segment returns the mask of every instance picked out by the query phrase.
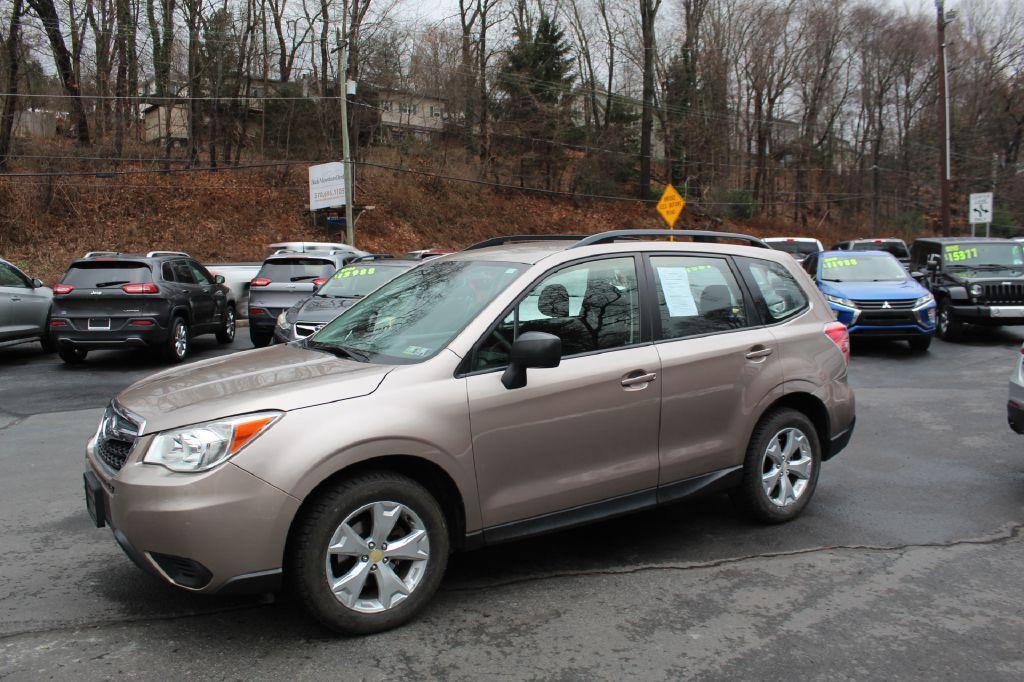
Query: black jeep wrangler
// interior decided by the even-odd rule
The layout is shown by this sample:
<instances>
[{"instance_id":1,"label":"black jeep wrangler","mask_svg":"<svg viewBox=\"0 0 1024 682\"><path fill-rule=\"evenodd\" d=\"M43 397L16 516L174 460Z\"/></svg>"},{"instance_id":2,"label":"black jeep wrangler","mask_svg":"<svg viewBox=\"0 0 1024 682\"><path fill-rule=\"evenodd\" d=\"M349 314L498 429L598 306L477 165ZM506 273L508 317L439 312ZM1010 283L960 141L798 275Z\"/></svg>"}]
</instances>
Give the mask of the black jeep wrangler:
<instances>
[{"instance_id":1,"label":"black jeep wrangler","mask_svg":"<svg viewBox=\"0 0 1024 682\"><path fill-rule=\"evenodd\" d=\"M915 277L933 293L938 306L937 332L944 340L953 340L961 335L966 323L990 326L1024 325L1024 245L1009 239L971 237L920 238L912 244L910 268Z\"/></svg>"},{"instance_id":2,"label":"black jeep wrangler","mask_svg":"<svg viewBox=\"0 0 1024 682\"><path fill-rule=\"evenodd\" d=\"M235 302L221 275L214 277L197 261L183 252L152 252L141 255L94 251L72 263L59 284L55 285L50 330L60 356L68 365L82 362L90 350L130 347L149 347L155 349L170 363L182 362L188 354L192 336L213 332L220 343L231 343L235 334Z\"/></svg>"}]
</instances>

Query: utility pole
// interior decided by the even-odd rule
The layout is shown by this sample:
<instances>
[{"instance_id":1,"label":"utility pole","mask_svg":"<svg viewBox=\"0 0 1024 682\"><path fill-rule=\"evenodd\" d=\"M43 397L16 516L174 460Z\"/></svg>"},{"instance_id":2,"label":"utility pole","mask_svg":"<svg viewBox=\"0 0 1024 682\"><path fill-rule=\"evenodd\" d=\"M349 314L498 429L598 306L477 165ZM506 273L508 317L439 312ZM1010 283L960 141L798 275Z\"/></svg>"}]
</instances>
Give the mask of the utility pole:
<instances>
[{"instance_id":1,"label":"utility pole","mask_svg":"<svg viewBox=\"0 0 1024 682\"><path fill-rule=\"evenodd\" d=\"M943 131L943 156L939 171L941 202L940 224L942 235L951 235L950 217L951 169L950 155L951 135L948 70L946 60L946 47L945 32L946 26L955 18L955 11L951 10L947 13L944 8L944 0L935 0L937 15L937 43L938 65L941 72L939 80L939 99L940 115Z\"/></svg>"},{"instance_id":2,"label":"utility pole","mask_svg":"<svg viewBox=\"0 0 1024 682\"><path fill-rule=\"evenodd\" d=\"M347 111L347 84L348 56L347 41L342 41L340 29L336 29L336 38L338 45L338 77L343 159L345 174L345 209L346 243L351 246L355 246L353 210L354 182L353 169L350 150L349 129Z\"/></svg>"}]
</instances>

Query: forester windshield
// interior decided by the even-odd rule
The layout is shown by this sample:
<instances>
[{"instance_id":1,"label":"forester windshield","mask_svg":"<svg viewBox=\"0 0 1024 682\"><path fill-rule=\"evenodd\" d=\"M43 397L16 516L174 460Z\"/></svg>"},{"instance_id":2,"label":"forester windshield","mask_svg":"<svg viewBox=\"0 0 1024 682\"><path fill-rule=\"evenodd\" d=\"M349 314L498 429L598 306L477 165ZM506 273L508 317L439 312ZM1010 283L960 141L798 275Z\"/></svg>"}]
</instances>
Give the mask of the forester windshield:
<instances>
[{"instance_id":1,"label":"forester windshield","mask_svg":"<svg viewBox=\"0 0 1024 682\"><path fill-rule=\"evenodd\" d=\"M309 347L334 353L360 361L394 364L411 364L431 357L442 349L489 303L526 269L526 265L517 263L455 260L428 262L407 272L369 294L307 341Z\"/></svg>"},{"instance_id":2,"label":"forester windshield","mask_svg":"<svg viewBox=\"0 0 1024 682\"><path fill-rule=\"evenodd\" d=\"M993 243L975 242L973 243L947 244L943 245L943 257L946 264L951 265L963 266L967 268L987 267L991 269L1024 269L1024 252L1021 245L1009 242L997 242Z\"/></svg>"},{"instance_id":3,"label":"forester windshield","mask_svg":"<svg viewBox=\"0 0 1024 682\"><path fill-rule=\"evenodd\" d=\"M821 277L823 281L842 282L859 282L902 281L907 279L907 273L896 259L890 255L862 253L840 256L829 256L823 259L821 265Z\"/></svg>"},{"instance_id":4,"label":"forester windshield","mask_svg":"<svg viewBox=\"0 0 1024 682\"><path fill-rule=\"evenodd\" d=\"M326 284L317 291L317 296L339 298L361 298L404 272L408 271L410 267L383 264L372 262L343 267L337 271Z\"/></svg>"}]
</instances>

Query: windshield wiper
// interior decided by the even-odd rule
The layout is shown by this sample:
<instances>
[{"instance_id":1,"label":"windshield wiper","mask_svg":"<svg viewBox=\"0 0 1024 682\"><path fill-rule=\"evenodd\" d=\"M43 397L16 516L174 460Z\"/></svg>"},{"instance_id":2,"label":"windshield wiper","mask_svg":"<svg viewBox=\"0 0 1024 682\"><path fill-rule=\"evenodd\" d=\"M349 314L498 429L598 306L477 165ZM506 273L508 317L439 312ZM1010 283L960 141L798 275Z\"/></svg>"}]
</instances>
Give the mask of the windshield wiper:
<instances>
[{"instance_id":1,"label":"windshield wiper","mask_svg":"<svg viewBox=\"0 0 1024 682\"><path fill-rule=\"evenodd\" d=\"M103 282L93 285L93 288L103 288L111 286L127 284L131 282L127 280L123 280L121 281L117 281Z\"/></svg>"},{"instance_id":2,"label":"windshield wiper","mask_svg":"<svg viewBox=\"0 0 1024 682\"><path fill-rule=\"evenodd\" d=\"M369 355L361 351L343 346L329 343L311 340L306 342L306 347L311 349L325 351L333 354L339 357L343 357L366 363L370 361Z\"/></svg>"},{"instance_id":3,"label":"windshield wiper","mask_svg":"<svg viewBox=\"0 0 1024 682\"><path fill-rule=\"evenodd\" d=\"M835 282L841 282L845 280L833 278L824 278L823 276L822 280L824 281Z\"/></svg>"},{"instance_id":4,"label":"windshield wiper","mask_svg":"<svg viewBox=\"0 0 1024 682\"><path fill-rule=\"evenodd\" d=\"M292 277L290 279L291 282L295 282L307 280L315 279L320 276L314 274L312 275L304 275Z\"/></svg>"}]
</instances>

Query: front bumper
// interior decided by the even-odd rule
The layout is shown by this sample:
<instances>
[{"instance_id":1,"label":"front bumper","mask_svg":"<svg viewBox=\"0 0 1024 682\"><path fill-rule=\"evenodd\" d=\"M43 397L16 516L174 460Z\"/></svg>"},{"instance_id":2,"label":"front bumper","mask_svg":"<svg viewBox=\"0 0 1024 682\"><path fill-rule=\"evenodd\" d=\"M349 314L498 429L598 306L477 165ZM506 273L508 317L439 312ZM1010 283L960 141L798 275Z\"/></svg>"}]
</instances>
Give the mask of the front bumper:
<instances>
[{"instance_id":1,"label":"front bumper","mask_svg":"<svg viewBox=\"0 0 1024 682\"><path fill-rule=\"evenodd\" d=\"M863 310L842 305L829 301L829 305L839 321L847 325L850 336L869 337L881 337L899 339L905 339L933 335L936 330L936 307L934 302L912 310Z\"/></svg>"},{"instance_id":2,"label":"front bumper","mask_svg":"<svg viewBox=\"0 0 1024 682\"><path fill-rule=\"evenodd\" d=\"M992 305L979 304L975 305L951 305L949 310L957 320L980 325L998 326L1011 325L1024 325L1024 305Z\"/></svg>"},{"instance_id":3,"label":"front bumper","mask_svg":"<svg viewBox=\"0 0 1024 682\"><path fill-rule=\"evenodd\" d=\"M207 472L185 475L139 461L151 438L142 436L119 471L113 471L96 458L94 438L86 447L86 489L93 478L97 519L110 526L117 542L137 565L173 586L200 593L259 591L272 590L280 580L284 549L290 524L300 506L298 500L229 462Z\"/></svg>"},{"instance_id":4,"label":"front bumper","mask_svg":"<svg viewBox=\"0 0 1024 682\"><path fill-rule=\"evenodd\" d=\"M1011 399L1008 402L1007 411L1008 409L1008 422L1012 430L1019 434L1024 434L1024 404Z\"/></svg>"}]
</instances>

